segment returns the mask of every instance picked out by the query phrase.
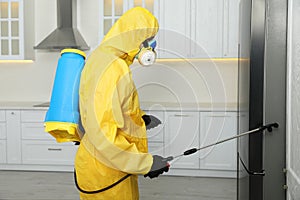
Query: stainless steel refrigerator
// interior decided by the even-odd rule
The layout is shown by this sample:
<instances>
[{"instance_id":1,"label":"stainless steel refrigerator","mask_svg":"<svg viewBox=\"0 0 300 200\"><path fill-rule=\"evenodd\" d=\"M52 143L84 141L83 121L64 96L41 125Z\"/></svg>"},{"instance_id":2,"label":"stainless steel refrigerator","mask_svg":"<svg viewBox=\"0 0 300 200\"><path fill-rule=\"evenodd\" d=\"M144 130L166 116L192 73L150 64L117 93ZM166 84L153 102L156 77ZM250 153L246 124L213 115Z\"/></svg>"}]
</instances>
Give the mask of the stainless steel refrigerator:
<instances>
[{"instance_id":1,"label":"stainless steel refrigerator","mask_svg":"<svg viewBox=\"0 0 300 200\"><path fill-rule=\"evenodd\" d=\"M254 134L238 139L238 148L237 196L237 200L282 200L286 198L285 175L285 138L286 86L286 66L287 0L241 0L239 8L240 13L239 46L239 60L238 97L239 107L238 129L240 133L256 128L266 123L277 122L280 127L270 133L267 132Z\"/></svg>"}]
</instances>

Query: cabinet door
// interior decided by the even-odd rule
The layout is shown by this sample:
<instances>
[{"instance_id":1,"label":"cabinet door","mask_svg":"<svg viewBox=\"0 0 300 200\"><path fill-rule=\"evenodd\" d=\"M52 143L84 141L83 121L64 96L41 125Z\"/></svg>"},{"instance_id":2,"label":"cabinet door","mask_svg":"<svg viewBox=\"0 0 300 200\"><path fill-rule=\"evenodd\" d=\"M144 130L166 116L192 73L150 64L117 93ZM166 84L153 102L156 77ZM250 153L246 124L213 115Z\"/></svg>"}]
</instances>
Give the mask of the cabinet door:
<instances>
[{"instance_id":1,"label":"cabinet door","mask_svg":"<svg viewBox=\"0 0 300 200\"><path fill-rule=\"evenodd\" d=\"M160 0L159 10L159 22L160 28L157 37L158 44L157 48L158 56L161 58L183 58L190 57L190 46L191 40L190 36L191 30L191 11L190 13L191 5L191 0Z\"/></svg>"},{"instance_id":2,"label":"cabinet door","mask_svg":"<svg viewBox=\"0 0 300 200\"><path fill-rule=\"evenodd\" d=\"M32 123L34 122L28 123L30 122L22 122L21 125L21 135L23 140L29 139L42 140L51 140L55 141L55 138L50 134L44 131L44 124L40 122Z\"/></svg>"},{"instance_id":3,"label":"cabinet door","mask_svg":"<svg viewBox=\"0 0 300 200\"><path fill-rule=\"evenodd\" d=\"M73 165L74 163L75 156L77 151L77 146L76 146L71 143L58 143L55 141L48 141L28 140L24 140L22 143L22 156L23 164L38 164L61 165Z\"/></svg>"},{"instance_id":4,"label":"cabinet door","mask_svg":"<svg viewBox=\"0 0 300 200\"><path fill-rule=\"evenodd\" d=\"M5 111L1 110L0 111L0 139L6 139L6 128Z\"/></svg>"},{"instance_id":5,"label":"cabinet door","mask_svg":"<svg viewBox=\"0 0 300 200\"><path fill-rule=\"evenodd\" d=\"M147 130L147 137L149 142L163 142L164 136L164 113L161 111L146 111L145 110L146 114L155 116L157 118L161 121L161 124L154 128Z\"/></svg>"},{"instance_id":6,"label":"cabinet door","mask_svg":"<svg viewBox=\"0 0 300 200\"><path fill-rule=\"evenodd\" d=\"M160 111L156 111L146 110L146 114L155 116L157 118L161 121L161 124L154 128L147 130L148 144L148 151L153 155L157 155L164 156L164 129L165 121L164 112Z\"/></svg>"},{"instance_id":7,"label":"cabinet door","mask_svg":"<svg viewBox=\"0 0 300 200\"><path fill-rule=\"evenodd\" d=\"M4 110L0 110L0 122L5 122L5 111Z\"/></svg>"},{"instance_id":8,"label":"cabinet door","mask_svg":"<svg viewBox=\"0 0 300 200\"><path fill-rule=\"evenodd\" d=\"M6 123L2 122L0 122L0 139L6 139Z\"/></svg>"},{"instance_id":9,"label":"cabinet door","mask_svg":"<svg viewBox=\"0 0 300 200\"><path fill-rule=\"evenodd\" d=\"M149 142L148 145L148 152L153 155L159 155L164 157L165 156L164 153L164 143L153 142Z\"/></svg>"},{"instance_id":10,"label":"cabinet door","mask_svg":"<svg viewBox=\"0 0 300 200\"><path fill-rule=\"evenodd\" d=\"M23 140L26 139L31 139L50 140L55 140L53 136L48 133L47 134L44 130L44 121L46 114L46 110L23 110L25 111L21 111L21 135Z\"/></svg>"},{"instance_id":11,"label":"cabinet door","mask_svg":"<svg viewBox=\"0 0 300 200\"><path fill-rule=\"evenodd\" d=\"M0 140L0 163L6 163L6 159L7 161L6 156L6 140Z\"/></svg>"},{"instance_id":12,"label":"cabinet door","mask_svg":"<svg viewBox=\"0 0 300 200\"><path fill-rule=\"evenodd\" d=\"M200 122L201 126L200 133L200 147L215 143L219 141L236 135L237 133L237 114L234 112L201 112L200 117ZM217 145L200 151L200 169L221 170L236 170L236 144L237 146L236 140L231 140Z\"/></svg>"},{"instance_id":13,"label":"cabinet door","mask_svg":"<svg viewBox=\"0 0 300 200\"><path fill-rule=\"evenodd\" d=\"M223 57L237 58L238 56L238 42L239 36L238 38L239 31L238 33L239 27L239 0L224 0L224 17L223 22L224 26L223 27L224 31L223 36Z\"/></svg>"},{"instance_id":14,"label":"cabinet door","mask_svg":"<svg viewBox=\"0 0 300 200\"><path fill-rule=\"evenodd\" d=\"M20 115L20 111L18 110L8 110L6 111L7 129L7 163L12 164L21 164L21 155L22 157L21 148L21 134Z\"/></svg>"},{"instance_id":15,"label":"cabinet door","mask_svg":"<svg viewBox=\"0 0 300 200\"><path fill-rule=\"evenodd\" d=\"M174 156L182 154L185 151L191 148L198 147L199 145L199 112L167 112L166 136L165 147L166 156L170 156L170 155ZM199 167L199 154L195 154L181 157L175 160L171 165L173 168L198 169Z\"/></svg>"},{"instance_id":16,"label":"cabinet door","mask_svg":"<svg viewBox=\"0 0 300 200\"><path fill-rule=\"evenodd\" d=\"M192 21L192 25L191 30L193 42L192 47L192 53L191 57L197 58L222 57L223 18L223 14L224 10L223 6L224 4L223 0L193 0Z\"/></svg>"}]
</instances>

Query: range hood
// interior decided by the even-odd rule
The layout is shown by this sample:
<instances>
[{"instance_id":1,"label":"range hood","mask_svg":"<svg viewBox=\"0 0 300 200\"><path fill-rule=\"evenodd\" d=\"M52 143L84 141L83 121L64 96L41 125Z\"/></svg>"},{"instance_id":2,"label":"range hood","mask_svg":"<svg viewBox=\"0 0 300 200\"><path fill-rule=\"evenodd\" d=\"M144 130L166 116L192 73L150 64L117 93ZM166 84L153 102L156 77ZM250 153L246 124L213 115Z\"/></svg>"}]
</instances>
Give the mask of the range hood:
<instances>
[{"instance_id":1,"label":"range hood","mask_svg":"<svg viewBox=\"0 0 300 200\"><path fill-rule=\"evenodd\" d=\"M48 36L36 46L35 45L34 49L57 50L61 50L67 48L74 48L82 50L88 50L90 49L77 29L77 0L57 0L57 28Z\"/></svg>"}]
</instances>

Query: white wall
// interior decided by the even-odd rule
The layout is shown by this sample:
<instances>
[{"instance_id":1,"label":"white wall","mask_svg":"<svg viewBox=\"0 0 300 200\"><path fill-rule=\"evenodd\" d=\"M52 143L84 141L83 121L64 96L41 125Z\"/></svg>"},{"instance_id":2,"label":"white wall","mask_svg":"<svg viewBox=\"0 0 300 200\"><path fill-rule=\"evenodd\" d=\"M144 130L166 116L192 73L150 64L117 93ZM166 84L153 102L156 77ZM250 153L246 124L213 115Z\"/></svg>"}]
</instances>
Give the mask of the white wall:
<instances>
[{"instance_id":1,"label":"white wall","mask_svg":"<svg viewBox=\"0 0 300 200\"><path fill-rule=\"evenodd\" d=\"M183 102L187 103L196 102L236 102L237 98L237 66L235 62L222 62L220 61L216 63L200 61L192 64L184 62L174 62L159 61L151 67L142 67L135 63L132 67L134 80L138 89L141 101L177 102ZM0 101L49 101L56 68L57 61L60 57L59 52L45 52L41 53L37 53L37 59L31 64L1 64L0 71Z\"/></svg>"},{"instance_id":2,"label":"white wall","mask_svg":"<svg viewBox=\"0 0 300 200\"><path fill-rule=\"evenodd\" d=\"M237 102L237 61L230 61L220 60L216 61L210 60L200 60L162 61L158 60L156 64L150 67L142 67L138 64L136 64L132 67L133 75L140 97L140 101L154 101L163 102L186 103L196 103L194 102L206 103L217 102L215 103L224 102L233 103Z\"/></svg>"},{"instance_id":3,"label":"white wall","mask_svg":"<svg viewBox=\"0 0 300 200\"><path fill-rule=\"evenodd\" d=\"M141 67L135 63L132 68L134 77L140 96L141 101L179 102L236 102L237 96L237 62L233 61L187 60L177 61L171 60L159 60L155 65L147 68ZM57 62L60 56L59 52L50 52L39 50L32 50L33 46L37 44L56 28L56 1L42 0L35 1L25 0L26 13L34 12L31 18L25 17L26 31L27 45L26 49L32 53L27 53L27 58L32 59L34 63L0 63L0 101L50 101L52 86L54 78ZM78 1L78 28L81 33L92 50L99 44L99 33L100 17L97 11L100 5L98 0L89 0L89 4ZM86 52L88 56L90 52Z\"/></svg>"}]
</instances>

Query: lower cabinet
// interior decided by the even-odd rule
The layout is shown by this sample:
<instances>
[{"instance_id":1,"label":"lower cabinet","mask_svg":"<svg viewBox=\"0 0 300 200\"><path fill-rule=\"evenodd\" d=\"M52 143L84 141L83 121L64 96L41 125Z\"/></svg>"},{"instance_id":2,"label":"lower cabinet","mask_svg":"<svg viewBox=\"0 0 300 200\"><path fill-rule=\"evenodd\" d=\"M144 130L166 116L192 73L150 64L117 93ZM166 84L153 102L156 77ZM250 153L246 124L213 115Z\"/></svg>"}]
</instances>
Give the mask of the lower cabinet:
<instances>
[{"instance_id":1,"label":"lower cabinet","mask_svg":"<svg viewBox=\"0 0 300 200\"><path fill-rule=\"evenodd\" d=\"M7 149L6 147L7 164L16 165L22 164L22 157L21 144L21 134L20 115L20 110L6 110L6 139L7 137L6 144Z\"/></svg>"},{"instance_id":2,"label":"lower cabinet","mask_svg":"<svg viewBox=\"0 0 300 200\"><path fill-rule=\"evenodd\" d=\"M25 110L6 110L5 113L6 118L4 122L0 122L0 169L25 170L36 170L59 171L69 171L73 170L75 155L77 151L77 147L72 143L57 143L54 137L44 131L44 120L46 112L46 109L37 110L39 109ZM2 123L6 124L6 130L3 128Z\"/></svg>"},{"instance_id":3,"label":"lower cabinet","mask_svg":"<svg viewBox=\"0 0 300 200\"><path fill-rule=\"evenodd\" d=\"M74 160L77 148L73 143L57 143L54 137L44 131L44 119L46 114L46 110L22 110L21 113L21 126L22 162L23 164L58 165L67 165L74 166Z\"/></svg>"},{"instance_id":4,"label":"lower cabinet","mask_svg":"<svg viewBox=\"0 0 300 200\"><path fill-rule=\"evenodd\" d=\"M179 155L190 148L199 147L199 112L167 112L166 126L165 147L166 156L174 156ZM172 167L174 168L195 169L199 169L199 158L196 153L192 155L179 157L172 162Z\"/></svg>"},{"instance_id":5,"label":"lower cabinet","mask_svg":"<svg viewBox=\"0 0 300 200\"><path fill-rule=\"evenodd\" d=\"M164 125L165 127L164 118L165 120L164 113L161 111L151 111L149 110L145 112L149 115L152 115L159 119L162 123L156 127L147 130L148 146L148 151L153 155L157 155L164 156Z\"/></svg>"},{"instance_id":6,"label":"lower cabinet","mask_svg":"<svg viewBox=\"0 0 300 200\"><path fill-rule=\"evenodd\" d=\"M7 159L6 154L6 121L5 112L1 110L0 111L0 164L2 163L6 163Z\"/></svg>"},{"instance_id":7,"label":"lower cabinet","mask_svg":"<svg viewBox=\"0 0 300 200\"><path fill-rule=\"evenodd\" d=\"M0 164L3 164L7 162L6 153L6 140L0 140Z\"/></svg>"},{"instance_id":8,"label":"lower cabinet","mask_svg":"<svg viewBox=\"0 0 300 200\"><path fill-rule=\"evenodd\" d=\"M46 109L19 109L14 110L0 110L0 169L21 170L73 171L74 161L78 146L71 143L57 143L55 139L48 133L44 132L44 118L46 113ZM160 155L164 157L181 155L188 149L201 147L221 140L233 136L237 134L237 112L210 112L196 111L146 110L147 114L156 116L163 123L158 126L147 131L148 143L148 149L151 154L156 155ZM202 176L225 177L234 177L236 173L236 141L232 140L225 143L202 150L190 155L177 157L171 163L171 168L167 175Z\"/></svg>"},{"instance_id":9,"label":"lower cabinet","mask_svg":"<svg viewBox=\"0 0 300 200\"><path fill-rule=\"evenodd\" d=\"M148 152L152 154L153 155L157 155L164 156L164 143L160 142L153 142L149 141L148 144Z\"/></svg>"},{"instance_id":10,"label":"lower cabinet","mask_svg":"<svg viewBox=\"0 0 300 200\"><path fill-rule=\"evenodd\" d=\"M44 141L28 140L24 140L22 143L22 163L25 164L30 164L53 165L74 165L74 160L76 152L76 150L75 145L71 144L72 143L61 144L57 143L54 141Z\"/></svg>"},{"instance_id":11,"label":"lower cabinet","mask_svg":"<svg viewBox=\"0 0 300 200\"><path fill-rule=\"evenodd\" d=\"M218 141L237 135L237 116L236 112L200 112L200 122L201 126L200 131L200 147L215 143ZM237 144L236 139L229 141L204 149L199 152L200 160L200 169L219 170L231 170L233 171L237 169L237 153L236 149Z\"/></svg>"},{"instance_id":12,"label":"lower cabinet","mask_svg":"<svg viewBox=\"0 0 300 200\"><path fill-rule=\"evenodd\" d=\"M229 137L235 136L237 133L237 112L221 112L216 111L212 112L196 111L183 111L179 112L175 111L166 111L164 114L164 133L159 135L164 135L164 142L152 149L163 149L163 151L156 152L165 157L182 155L187 150L193 148L197 148L212 144ZM235 139L204 149L192 154L178 157L171 161L171 169L168 174L177 175L193 176L234 177L236 176L236 161L237 157L236 152L237 144ZM150 139L149 145L153 145ZM159 113L153 113L154 115Z\"/></svg>"}]
</instances>

